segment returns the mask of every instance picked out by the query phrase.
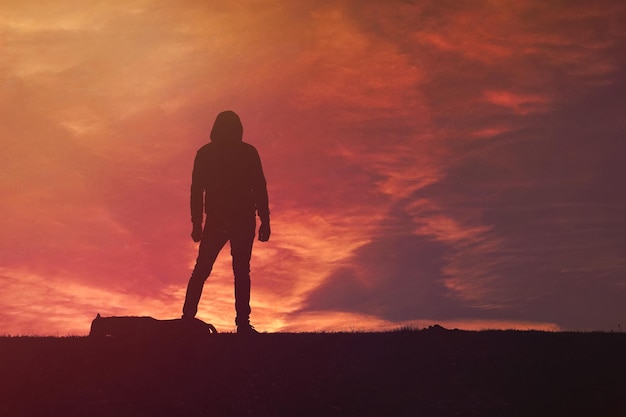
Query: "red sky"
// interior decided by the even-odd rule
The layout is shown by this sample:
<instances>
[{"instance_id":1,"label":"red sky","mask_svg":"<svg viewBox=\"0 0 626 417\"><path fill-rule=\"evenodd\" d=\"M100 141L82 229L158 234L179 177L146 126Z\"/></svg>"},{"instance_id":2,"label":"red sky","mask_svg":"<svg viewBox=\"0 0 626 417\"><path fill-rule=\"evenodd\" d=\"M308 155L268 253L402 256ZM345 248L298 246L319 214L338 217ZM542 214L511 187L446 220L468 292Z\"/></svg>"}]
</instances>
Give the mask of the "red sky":
<instances>
[{"instance_id":1,"label":"red sky","mask_svg":"<svg viewBox=\"0 0 626 417\"><path fill-rule=\"evenodd\" d=\"M252 265L252 321L261 331L374 330L434 324L464 328L530 328L576 330L615 330L626 323L626 194L622 183L626 175L626 7L615 1L467 1L268 1L232 2L130 0L111 2L4 0L0 5L0 334L83 335L95 315L149 315L160 318L178 318L197 247L192 241L188 197L194 152L205 143L216 114L230 108L238 113L244 125L244 139L259 149L268 181L273 232L270 243L255 243ZM225 331L234 329L232 274L227 248L221 255L205 288L198 316Z\"/></svg>"}]
</instances>

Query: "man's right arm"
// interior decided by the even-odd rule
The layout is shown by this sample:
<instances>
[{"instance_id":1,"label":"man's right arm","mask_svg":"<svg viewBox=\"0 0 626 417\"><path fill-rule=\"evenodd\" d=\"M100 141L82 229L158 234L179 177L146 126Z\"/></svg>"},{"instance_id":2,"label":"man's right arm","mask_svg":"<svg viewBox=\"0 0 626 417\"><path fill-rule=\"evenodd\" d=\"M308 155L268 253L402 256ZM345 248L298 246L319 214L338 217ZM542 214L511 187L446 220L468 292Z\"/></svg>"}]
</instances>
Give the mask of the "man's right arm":
<instances>
[{"instance_id":1,"label":"man's right arm","mask_svg":"<svg viewBox=\"0 0 626 417\"><path fill-rule=\"evenodd\" d=\"M194 242L199 242L202 235L202 226L204 214L204 188L202 170L203 165L200 152L199 150L195 157L192 178L190 198L191 219L193 226L192 235L191 235Z\"/></svg>"}]
</instances>

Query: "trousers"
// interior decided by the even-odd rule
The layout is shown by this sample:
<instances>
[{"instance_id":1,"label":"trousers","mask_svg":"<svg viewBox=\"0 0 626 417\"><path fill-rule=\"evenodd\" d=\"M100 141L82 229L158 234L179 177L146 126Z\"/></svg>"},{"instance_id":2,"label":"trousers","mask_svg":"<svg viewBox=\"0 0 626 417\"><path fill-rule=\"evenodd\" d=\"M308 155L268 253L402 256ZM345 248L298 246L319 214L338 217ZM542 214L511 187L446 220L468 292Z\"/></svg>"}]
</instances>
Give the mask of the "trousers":
<instances>
[{"instance_id":1,"label":"trousers","mask_svg":"<svg viewBox=\"0 0 626 417\"><path fill-rule=\"evenodd\" d=\"M235 322L238 326L248 324L251 311L250 304L250 290L251 286L250 273L250 262L256 227L256 220L255 216L246 217L242 219L219 219L208 216L204 226L197 259L188 283L183 310L183 318L192 318L196 315L204 284L211 272L215 261L219 253L229 240L230 245L234 278L234 285L236 317Z\"/></svg>"}]
</instances>

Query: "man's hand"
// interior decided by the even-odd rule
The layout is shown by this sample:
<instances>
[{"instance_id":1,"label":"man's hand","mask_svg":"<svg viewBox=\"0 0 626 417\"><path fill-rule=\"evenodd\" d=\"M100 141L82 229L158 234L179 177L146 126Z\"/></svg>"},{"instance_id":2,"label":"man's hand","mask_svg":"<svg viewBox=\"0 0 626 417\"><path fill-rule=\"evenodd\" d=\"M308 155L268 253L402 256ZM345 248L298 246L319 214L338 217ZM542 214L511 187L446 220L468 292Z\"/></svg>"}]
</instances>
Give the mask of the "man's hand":
<instances>
[{"instance_id":1,"label":"man's hand","mask_svg":"<svg viewBox=\"0 0 626 417\"><path fill-rule=\"evenodd\" d=\"M269 221L267 222L262 222L259 228L258 238L261 242L265 242L269 240L271 232Z\"/></svg>"},{"instance_id":2,"label":"man's hand","mask_svg":"<svg viewBox=\"0 0 626 417\"><path fill-rule=\"evenodd\" d=\"M192 238L194 242L198 242L201 240L202 236L202 224L200 223L193 225L193 229L191 235Z\"/></svg>"}]
</instances>

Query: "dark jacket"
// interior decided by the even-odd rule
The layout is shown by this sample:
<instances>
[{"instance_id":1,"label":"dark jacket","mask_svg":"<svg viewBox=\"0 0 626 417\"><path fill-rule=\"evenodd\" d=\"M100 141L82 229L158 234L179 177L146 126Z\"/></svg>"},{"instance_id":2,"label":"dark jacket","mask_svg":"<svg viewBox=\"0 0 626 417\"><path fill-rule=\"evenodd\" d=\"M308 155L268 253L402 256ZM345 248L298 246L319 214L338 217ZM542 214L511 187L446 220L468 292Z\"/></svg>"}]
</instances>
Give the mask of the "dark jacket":
<instances>
[{"instance_id":1,"label":"dark jacket","mask_svg":"<svg viewBox=\"0 0 626 417\"><path fill-rule=\"evenodd\" d=\"M254 216L256 211L262 222L269 221L268 197L265 179L259 155L255 147L242 141L243 129L237 115L233 111L219 113L211 133L211 142L199 149L195 158L192 178L190 202L192 222L202 224L204 210L209 218L236 220L249 216Z\"/></svg>"}]
</instances>

